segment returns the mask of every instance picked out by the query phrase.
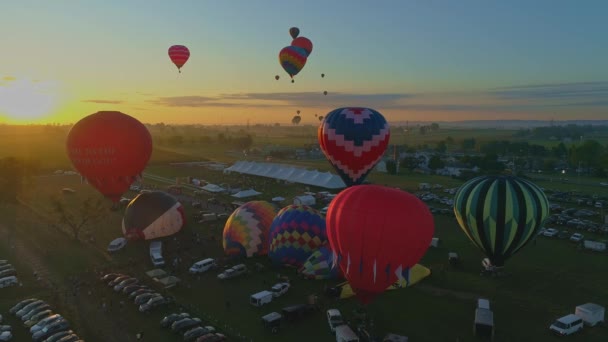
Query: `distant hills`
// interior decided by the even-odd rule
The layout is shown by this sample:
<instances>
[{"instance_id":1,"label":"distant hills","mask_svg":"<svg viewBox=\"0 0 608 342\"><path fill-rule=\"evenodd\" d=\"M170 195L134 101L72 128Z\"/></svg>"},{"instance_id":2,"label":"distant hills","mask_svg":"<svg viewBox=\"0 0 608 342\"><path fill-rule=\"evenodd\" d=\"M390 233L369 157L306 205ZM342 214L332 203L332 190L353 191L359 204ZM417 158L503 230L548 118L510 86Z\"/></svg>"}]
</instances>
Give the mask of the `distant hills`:
<instances>
[{"instance_id":1,"label":"distant hills","mask_svg":"<svg viewBox=\"0 0 608 342\"><path fill-rule=\"evenodd\" d=\"M509 129L532 128L536 127L559 126L563 126L572 124L579 125L608 126L608 120L562 120L558 121L544 120L465 120L461 121L433 121L443 128L486 128ZM399 126L405 126L406 124L411 127L415 127L419 125L428 125L433 122L408 121L410 122L401 121L399 122L392 123L392 125Z\"/></svg>"}]
</instances>

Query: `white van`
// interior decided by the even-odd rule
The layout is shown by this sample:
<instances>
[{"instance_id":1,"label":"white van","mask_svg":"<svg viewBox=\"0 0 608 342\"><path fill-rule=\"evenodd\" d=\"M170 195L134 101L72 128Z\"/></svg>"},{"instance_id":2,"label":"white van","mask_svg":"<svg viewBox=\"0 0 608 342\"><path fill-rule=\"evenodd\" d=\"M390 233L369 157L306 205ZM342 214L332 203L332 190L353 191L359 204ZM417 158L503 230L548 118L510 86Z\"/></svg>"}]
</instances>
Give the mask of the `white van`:
<instances>
[{"instance_id":1,"label":"white van","mask_svg":"<svg viewBox=\"0 0 608 342\"><path fill-rule=\"evenodd\" d=\"M164 259L162 255L162 241L154 241L150 243L150 255L152 263L154 266L161 267L165 265L165 263Z\"/></svg>"},{"instance_id":2,"label":"white van","mask_svg":"<svg viewBox=\"0 0 608 342\"><path fill-rule=\"evenodd\" d=\"M216 267L216 263L214 259L212 258L208 258L194 263L192 266L189 270L190 273L194 274L201 273L205 272L210 269Z\"/></svg>"},{"instance_id":3,"label":"white van","mask_svg":"<svg viewBox=\"0 0 608 342\"><path fill-rule=\"evenodd\" d=\"M250 303L253 305L258 307L271 302L273 298L273 293L269 291L262 291L255 294L251 295L250 299Z\"/></svg>"},{"instance_id":4,"label":"white van","mask_svg":"<svg viewBox=\"0 0 608 342\"><path fill-rule=\"evenodd\" d=\"M572 334L579 331L583 329L583 320L579 317L573 314L569 314L569 315L562 317L558 319L550 326L550 330L558 334L563 336Z\"/></svg>"},{"instance_id":5,"label":"white van","mask_svg":"<svg viewBox=\"0 0 608 342\"><path fill-rule=\"evenodd\" d=\"M18 284L18 278L17 280L16 276L9 276L0 279L0 288L6 288L4 287L14 286Z\"/></svg>"},{"instance_id":6,"label":"white van","mask_svg":"<svg viewBox=\"0 0 608 342\"><path fill-rule=\"evenodd\" d=\"M352 330L348 325L341 325L335 328L336 340L338 342L360 342L359 338Z\"/></svg>"}]
</instances>

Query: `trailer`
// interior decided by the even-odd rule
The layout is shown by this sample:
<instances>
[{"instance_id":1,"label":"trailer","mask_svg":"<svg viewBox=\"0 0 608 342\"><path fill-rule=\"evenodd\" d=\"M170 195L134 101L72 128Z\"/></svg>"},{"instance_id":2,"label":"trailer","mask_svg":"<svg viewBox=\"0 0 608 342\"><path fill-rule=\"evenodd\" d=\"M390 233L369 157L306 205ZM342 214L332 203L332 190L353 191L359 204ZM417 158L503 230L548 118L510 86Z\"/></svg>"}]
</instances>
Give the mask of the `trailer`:
<instances>
[{"instance_id":1,"label":"trailer","mask_svg":"<svg viewBox=\"0 0 608 342\"><path fill-rule=\"evenodd\" d=\"M575 315L581 318L586 325L590 326L594 326L604 321L605 308L597 304L591 303L587 303L582 305L576 306L575 311Z\"/></svg>"}]
</instances>

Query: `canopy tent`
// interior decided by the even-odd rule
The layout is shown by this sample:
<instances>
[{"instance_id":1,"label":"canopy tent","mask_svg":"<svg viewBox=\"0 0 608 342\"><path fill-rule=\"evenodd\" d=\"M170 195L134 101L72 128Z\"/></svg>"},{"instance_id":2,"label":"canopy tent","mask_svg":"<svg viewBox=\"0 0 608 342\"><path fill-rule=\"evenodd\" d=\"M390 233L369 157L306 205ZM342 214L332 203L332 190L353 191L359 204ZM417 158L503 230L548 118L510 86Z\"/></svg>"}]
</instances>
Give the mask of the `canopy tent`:
<instances>
[{"instance_id":1,"label":"canopy tent","mask_svg":"<svg viewBox=\"0 0 608 342\"><path fill-rule=\"evenodd\" d=\"M255 189L249 189L247 190L243 190L236 193L232 195L232 197L239 198L243 198L255 196L262 194L262 193L259 192L254 190Z\"/></svg>"},{"instance_id":2,"label":"canopy tent","mask_svg":"<svg viewBox=\"0 0 608 342\"><path fill-rule=\"evenodd\" d=\"M218 193L226 191L227 190L215 184L212 184L210 183L200 188L203 190L213 193Z\"/></svg>"},{"instance_id":3,"label":"canopy tent","mask_svg":"<svg viewBox=\"0 0 608 342\"><path fill-rule=\"evenodd\" d=\"M282 180L325 188L332 189L336 189L345 188L346 186L342 179L338 176L329 172L321 172L317 170L308 170L292 166L273 163L268 163L244 161L239 161L224 170L224 173L234 172L259 176Z\"/></svg>"},{"instance_id":4,"label":"canopy tent","mask_svg":"<svg viewBox=\"0 0 608 342\"><path fill-rule=\"evenodd\" d=\"M273 197L271 200L271 201L276 202L281 202L285 200L285 198L280 196L276 196L278 197Z\"/></svg>"}]
</instances>

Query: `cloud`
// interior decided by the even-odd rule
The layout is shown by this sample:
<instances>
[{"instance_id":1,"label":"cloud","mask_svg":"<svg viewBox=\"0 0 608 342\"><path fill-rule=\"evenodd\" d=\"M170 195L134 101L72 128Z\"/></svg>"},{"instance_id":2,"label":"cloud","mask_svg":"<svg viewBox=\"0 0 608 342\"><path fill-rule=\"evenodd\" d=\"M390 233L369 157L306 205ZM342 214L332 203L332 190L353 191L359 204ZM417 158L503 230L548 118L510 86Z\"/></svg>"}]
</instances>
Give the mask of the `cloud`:
<instances>
[{"instance_id":1,"label":"cloud","mask_svg":"<svg viewBox=\"0 0 608 342\"><path fill-rule=\"evenodd\" d=\"M566 99L587 99L608 98L608 81L602 81L598 82L579 82L565 83L530 85L496 88L488 91L488 94L501 99L516 99L539 100Z\"/></svg>"},{"instance_id":2,"label":"cloud","mask_svg":"<svg viewBox=\"0 0 608 342\"><path fill-rule=\"evenodd\" d=\"M83 100L82 102L94 103L103 104L120 104L125 102L121 100L112 100L94 99L90 99L88 100Z\"/></svg>"},{"instance_id":3,"label":"cloud","mask_svg":"<svg viewBox=\"0 0 608 342\"><path fill-rule=\"evenodd\" d=\"M15 81L16 79L16 78L12 76L4 76L3 78L2 76L2 81L8 81L6 82Z\"/></svg>"}]
</instances>

